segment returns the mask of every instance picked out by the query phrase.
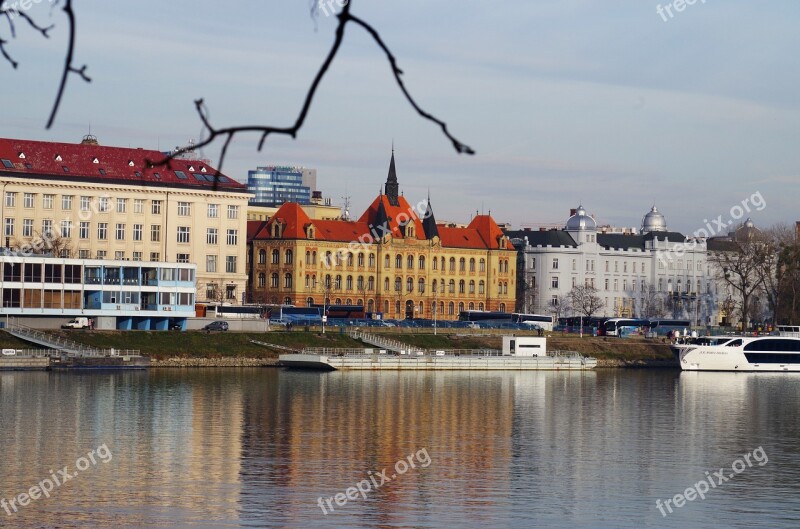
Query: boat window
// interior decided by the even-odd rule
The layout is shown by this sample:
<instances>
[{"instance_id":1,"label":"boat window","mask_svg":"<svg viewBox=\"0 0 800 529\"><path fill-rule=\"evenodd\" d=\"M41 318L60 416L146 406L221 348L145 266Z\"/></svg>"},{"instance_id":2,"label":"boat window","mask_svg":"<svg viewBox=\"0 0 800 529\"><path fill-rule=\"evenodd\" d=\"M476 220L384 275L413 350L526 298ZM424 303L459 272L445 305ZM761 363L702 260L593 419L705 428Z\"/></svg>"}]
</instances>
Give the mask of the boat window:
<instances>
[{"instance_id":1,"label":"boat window","mask_svg":"<svg viewBox=\"0 0 800 529\"><path fill-rule=\"evenodd\" d=\"M732 347L740 347L742 344L742 340L740 339L735 339L737 340L733 340L725 345L725 346Z\"/></svg>"}]
</instances>

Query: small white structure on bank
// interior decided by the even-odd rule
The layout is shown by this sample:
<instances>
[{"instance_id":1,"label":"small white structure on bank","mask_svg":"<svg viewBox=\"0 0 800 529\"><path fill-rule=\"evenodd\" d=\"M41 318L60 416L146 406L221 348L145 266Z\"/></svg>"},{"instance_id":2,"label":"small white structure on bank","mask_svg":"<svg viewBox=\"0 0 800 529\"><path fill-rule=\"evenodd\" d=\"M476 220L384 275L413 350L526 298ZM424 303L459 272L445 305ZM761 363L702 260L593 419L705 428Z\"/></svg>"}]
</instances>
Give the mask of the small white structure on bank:
<instances>
[{"instance_id":1,"label":"small white structure on bank","mask_svg":"<svg viewBox=\"0 0 800 529\"><path fill-rule=\"evenodd\" d=\"M505 356L536 357L542 357L546 356L546 337L516 336L503 336L502 353Z\"/></svg>"}]
</instances>

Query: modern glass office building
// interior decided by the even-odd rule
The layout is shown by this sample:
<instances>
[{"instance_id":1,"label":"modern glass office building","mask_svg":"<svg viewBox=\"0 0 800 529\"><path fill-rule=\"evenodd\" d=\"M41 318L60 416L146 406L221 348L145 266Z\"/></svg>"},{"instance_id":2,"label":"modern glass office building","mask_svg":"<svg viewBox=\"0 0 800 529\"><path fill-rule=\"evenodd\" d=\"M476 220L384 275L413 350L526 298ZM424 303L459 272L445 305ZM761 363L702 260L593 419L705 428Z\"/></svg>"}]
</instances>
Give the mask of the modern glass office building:
<instances>
[{"instance_id":1,"label":"modern glass office building","mask_svg":"<svg viewBox=\"0 0 800 529\"><path fill-rule=\"evenodd\" d=\"M316 180L316 171L300 167L282 166L264 166L248 172L248 190L255 195L250 200L250 204L254 204L270 206L279 206L287 202L295 202L301 204L310 204L312 188L309 176L313 173L313 180Z\"/></svg>"}]
</instances>

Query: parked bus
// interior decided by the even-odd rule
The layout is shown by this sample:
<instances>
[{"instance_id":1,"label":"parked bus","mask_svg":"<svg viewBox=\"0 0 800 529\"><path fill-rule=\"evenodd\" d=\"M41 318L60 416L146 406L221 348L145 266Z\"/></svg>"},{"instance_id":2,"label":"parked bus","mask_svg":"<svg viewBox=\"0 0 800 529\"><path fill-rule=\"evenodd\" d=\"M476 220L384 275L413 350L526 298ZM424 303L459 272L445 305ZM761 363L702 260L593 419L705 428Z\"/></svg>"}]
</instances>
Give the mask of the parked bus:
<instances>
[{"instance_id":1,"label":"parked bus","mask_svg":"<svg viewBox=\"0 0 800 529\"><path fill-rule=\"evenodd\" d=\"M512 323L516 323L528 325L532 327L539 327L546 331L553 331L553 320L552 316L531 314L511 313L511 319Z\"/></svg>"},{"instance_id":2,"label":"parked bus","mask_svg":"<svg viewBox=\"0 0 800 529\"><path fill-rule=\"evenodd\" d=\"M667 334L672 331L682 331L690 329L692 323L688 320L656 319L650 321L650 330L662 336Z\"/></svg>"},{"instance_id":3,"label":"parked bus","mask_svg":"<svg viewBox=\"0 0 800 529\"><path fill-rule=\"evenodd\" d=\"M365 307L361 305L338 305L334 304L332 305L325 305L326 314L329 318L344 319L366 319ZM321 312L323 309L323 305L316 304L311 306Z\"/></svg>"},{"instance_id":4,"label":"parked bus","mask_svg":"<svg viewBox=\"0 0 800 529\"><path fill-rule=\"evenodd\" d=\"M505 322L512 323L512 314L504 312L496 312L473 310L467 310L459 313L458 321L483 322L496 322L501 323Z\"/></svg>"},{"instance_id":5,"label":"parked bus","mask_svg":"<svg viewBox=\"0 0 800 529\"><path fill-rule=\"evenodd\" d=\"M604 327L606 336L623 336L638 328L649 328L650 323L649 320L643 319L617 318L611 318L605 322Z\"/></svg>"}]
</instances>

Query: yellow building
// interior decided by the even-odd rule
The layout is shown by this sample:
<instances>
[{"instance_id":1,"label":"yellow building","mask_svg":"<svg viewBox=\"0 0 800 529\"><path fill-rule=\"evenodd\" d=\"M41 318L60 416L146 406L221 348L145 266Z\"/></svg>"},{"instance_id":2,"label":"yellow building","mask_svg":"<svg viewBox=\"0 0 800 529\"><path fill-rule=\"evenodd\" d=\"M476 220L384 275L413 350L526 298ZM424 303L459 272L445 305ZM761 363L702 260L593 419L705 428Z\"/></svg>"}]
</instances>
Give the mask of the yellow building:
<instances>
[{"instance_id":1,"label":"yellow building","mask_svg":"<svg viewBox=\"0 0 800 529\"><path fill-rule=\"evenodd\" d=\"M306 305L327 303L365 306L366 312L382 312L386 318L427 318L454 319L464 310L513 311L515 304L515 277L516 251L491 217L486 215L476 216L465 229L436 224L429 199L412 207L399 192L393 154L384 193L379 195L357 221L311 219L296 203L286 203L267 221L253 221L248 224L248 268L249 272L248 301L259 303Z\"/></svg>"},{"instance_id":2,"label":"yellow building","mask_svg":"<svg viewBox=\"0 0 800 529\"><path fill-rule=\"evenodd\" d=\"M146 261L197 263L197 300L235 302L241 299L246 285L246 255L247 203L250 196L245 186L220 173L202 160L182 158L173 160L169 167L151 167L149 162L161 160L164 155L157 151L99 146L95 138L89 136L80 144L73 144L6 139L0 139L0 181L2 197L0 208L5 246L39 253L49 251L70 257Z\"/></svg>"}]
</instances>

